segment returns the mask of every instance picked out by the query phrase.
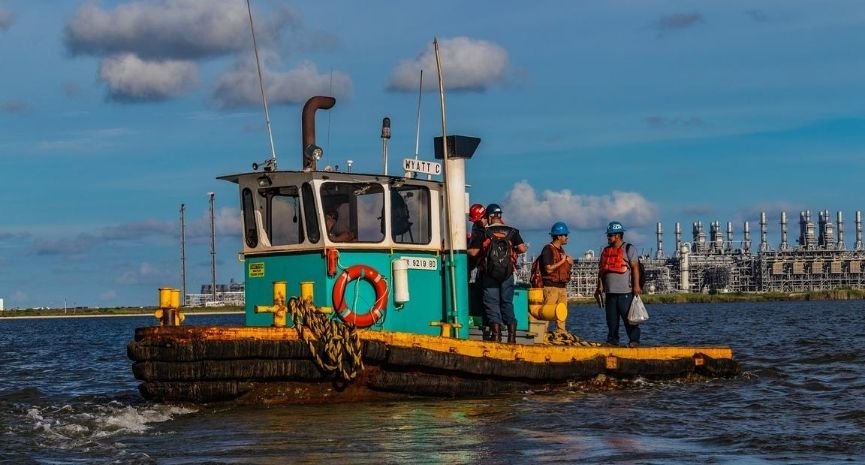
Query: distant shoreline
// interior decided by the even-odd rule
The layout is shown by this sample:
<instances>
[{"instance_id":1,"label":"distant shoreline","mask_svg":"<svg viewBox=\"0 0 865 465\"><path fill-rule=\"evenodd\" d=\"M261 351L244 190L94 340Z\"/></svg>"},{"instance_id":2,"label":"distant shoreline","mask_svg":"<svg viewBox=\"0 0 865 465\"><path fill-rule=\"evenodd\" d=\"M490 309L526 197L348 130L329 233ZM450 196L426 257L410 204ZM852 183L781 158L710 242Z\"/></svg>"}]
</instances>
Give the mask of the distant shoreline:
<instances>
[{"instance_id":1,"label":"distant shoreline","mask_svg":"<svg viewBox=\"0 0 865 465\"><path fill-rule=\"evenodd\" d=\"M72 318L92 318L115 317L137 317L148 316L148 314L140 313L132 313L124 314L119 313L115 314L68 314L46 315L7 316L0 314L0 321L4 320L31 319L49 319ZM187 316L210 315L243 314L243 311L218 311L216 312L194 312L186 314Z\"/></svg>"},{"instance_id":2,"label":"distant shoreline","mask_svg":"<svg viewBox=\"0 0 865 465\"><path fill-rule=\"evenodd\" d=\"M128 317L147 316L152 317L156 309L135 309L113 308L111 309L77 309L73 310L51 309L45 309L7 310L0 313L0 321L7 319L41 319L74 318L115 317ZM210 307L196 307L182 310L185 316L236 314L243 314L244 310L240 307L227 307L217 310Z\"/></svg>"},{"instance_id":3,"label":"distant shoreline","mask_svg":"<svg viewBox=\"0 0 865 465\"><path fill-rule=\"evenodd\" d=\"M804 292L727 293L692 293L642 294L642 300L648 304L712 303L779 301L815 301L838 300L865 300L865 289L835 289ZM113 309L80 309L63 311L58 309L44 310L29 309L25 310L7 310L0 313L0 321L7 319L41 319L64 318L120 317L153 316L154 308L146 310L115 308ZM219 310L212 310L212 307L197 307L182 310L186 316L206 315L243 314L245 310L241 307L230 307ZM596 305L594 297L571 297L569 303L579 305Z\"/></svg>"},{"instance_id":4,"label":"distant shoreline","mask_svg":"<svg viewBox=\"0 0 865 465\"><path fill-rule=\"evenodd\" d=\"M769 292L737 293L685 293L653 294L642 294L641 297L644 302L650 304L705 303L749 302L772 301L813 301L836 300L858 300L865 299L865 290L857 289L836 289L832 290L822 290L803 292ZM580 304L596 304L594 297L577 297L569 299L569 303Z\"/></svg>"}]
</instances>

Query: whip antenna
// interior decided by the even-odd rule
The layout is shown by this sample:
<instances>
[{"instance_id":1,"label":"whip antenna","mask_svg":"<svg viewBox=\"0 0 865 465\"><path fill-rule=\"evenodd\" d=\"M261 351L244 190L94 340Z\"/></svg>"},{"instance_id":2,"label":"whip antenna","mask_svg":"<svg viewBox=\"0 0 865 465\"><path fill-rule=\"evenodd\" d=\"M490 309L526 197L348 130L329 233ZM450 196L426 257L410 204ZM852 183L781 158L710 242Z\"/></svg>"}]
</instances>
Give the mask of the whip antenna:
<instances>
[{"instance_id":1,"label":"whip antenna","mask_svg":"<svg viewBox=\"0 0 865 465\"><path fill-rule=\"evenodd\" d=\"M415 155L415 159L418 159L419 151L420 126L421 110L421 102L423 83L423 68L420 71L419 83L418 98L416 120L416 140Z\"/></svg>"},{"instance_id":2,"label":"whip antenna","mask_svg":"<svg viewBox=\"0 0 865 465\"><path fill-rule=\"evenodd\" d=\"M276 158L275 149L266 97L263 85L262 73L256 39L254 31L254 26L251 8L250 0L247 1L248 12L256 62L257 68L257 73L261 95L265 117L265 121L268 134L271 152L271 159L264 161L264 171L270 171L275 170L277 165ZM257 169L257 165L253 163L253 169Z\"/></svg>"}]
</instances>

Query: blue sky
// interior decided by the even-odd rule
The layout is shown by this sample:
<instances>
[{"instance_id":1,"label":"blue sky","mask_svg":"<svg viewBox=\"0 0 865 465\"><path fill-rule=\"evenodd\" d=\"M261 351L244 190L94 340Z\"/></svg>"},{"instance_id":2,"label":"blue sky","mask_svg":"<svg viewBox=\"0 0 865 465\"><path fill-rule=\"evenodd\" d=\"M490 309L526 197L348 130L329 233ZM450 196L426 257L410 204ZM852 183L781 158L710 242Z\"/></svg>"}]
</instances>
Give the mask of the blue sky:
<instances>
[{"instance_id":1,"label":"blue sky","mask_svg":"<svg viewBox=\"0 0 865 465\"><path fill-rule=\"evenodd\" d=\"M733 221L737 240L747 219L756 243L760 210L770 215L770 244L777 245L781 209L795 222L801 209L844 211L848 246L852 243L852 219L861 202L865 141L865 3L858 1L662 1L436 2L336 1L296 2L257 0L253 5L279 165L284 170L300 168L300 106L311 94L335 95L337 106L318 117L319 141L325 150L325 163L340 165L352 158L355 172L380 170L380 122L385 115L393 119L390 172L398 172L402 157L414 154L418 70L424 68L425 89L421 111L421 158L432 158L432 139L441 129L430 50L434 36L440 41L444 63L449 132L481 137L483 142L467 169L473 200L503 204L506 222L519 227L537 252L552 221L570 224L572 255L604 244L603 225L615 218L630 228L625 237L645 251L655 248L654 224L664 222L666 251L670 255L674 222L681 222L688 240L692 221ZM7 307L153 305L159 286L179 286L178 212L181 202L187 205L188 283L191 291L209 280L208 192L216 193L218 281L241 280L238 197L232 185L214 178L243 171L269 156L244 0L99 2L0 0L0 295Z\"/></svg>"}]
</instances>

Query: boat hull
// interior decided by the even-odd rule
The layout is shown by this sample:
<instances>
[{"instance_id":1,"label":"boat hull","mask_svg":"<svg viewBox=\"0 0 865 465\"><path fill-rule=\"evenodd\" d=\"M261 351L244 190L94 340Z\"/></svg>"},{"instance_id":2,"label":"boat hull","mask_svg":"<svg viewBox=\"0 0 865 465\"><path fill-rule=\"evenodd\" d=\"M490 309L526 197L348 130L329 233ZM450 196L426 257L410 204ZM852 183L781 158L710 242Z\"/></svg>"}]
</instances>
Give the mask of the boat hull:
<instances>
[{"instance_id":1,"label":"boat hull","mask_svg":"<svg viewBox=\"0 0 865 465\"><path fill-rule=\"evenodd\" d=\"M740 370L729 347L643 347L639 348L509 344L398 333L368 331L360 334L362 367L350 381L323 367L315 355L328 349L321 341L304 342L293 328L166 326L136 329L135 339L127 346L142 396L153 401L206 403L229 401L254 404L343 402L399 398L409 396L473 397L529 391L552 391L569 388L608 389L619 381L639 377L656 380L736 376Z\"/></svg>"}]
</instances>

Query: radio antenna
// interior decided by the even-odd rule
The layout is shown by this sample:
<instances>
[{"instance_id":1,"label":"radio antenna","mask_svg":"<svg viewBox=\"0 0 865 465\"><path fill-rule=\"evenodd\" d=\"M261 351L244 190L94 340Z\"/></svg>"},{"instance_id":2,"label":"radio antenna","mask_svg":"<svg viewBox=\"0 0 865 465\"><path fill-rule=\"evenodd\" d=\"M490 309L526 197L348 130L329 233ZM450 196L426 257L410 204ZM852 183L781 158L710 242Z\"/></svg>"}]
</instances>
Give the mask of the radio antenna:
<instances>
[{"instance_id":1,"label":"radio antenna","mask_svg":"<svg viewBox=\"0 0 865 465\"><path fill-rule=\"evenodd\" d=\"M419 151L420 126L421 108L421 103L423 80L423 69L420 70L419 84L418 99L416 119L416 140L415 155L415 159L418 159Z\"/></svg>"},{"instance_id":2,"label":"radio antenna","mask_svg":"<svg viewBox=\"0 0 865 465\"><path fill-rule=\"evenodd\" d=\"M247 1L248 12L256 62L257 68L257 73L261 95L265 118L266 127L268 134L271 152L271 158L263 163L265 171L271 171L276 169L277 163L274 143L266 96L264 91L262 73L256 39L254 30L254 26L250 0Z\"/></svg>"}]
</instances>

